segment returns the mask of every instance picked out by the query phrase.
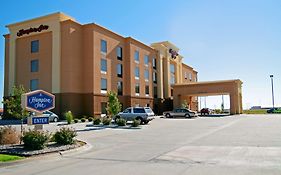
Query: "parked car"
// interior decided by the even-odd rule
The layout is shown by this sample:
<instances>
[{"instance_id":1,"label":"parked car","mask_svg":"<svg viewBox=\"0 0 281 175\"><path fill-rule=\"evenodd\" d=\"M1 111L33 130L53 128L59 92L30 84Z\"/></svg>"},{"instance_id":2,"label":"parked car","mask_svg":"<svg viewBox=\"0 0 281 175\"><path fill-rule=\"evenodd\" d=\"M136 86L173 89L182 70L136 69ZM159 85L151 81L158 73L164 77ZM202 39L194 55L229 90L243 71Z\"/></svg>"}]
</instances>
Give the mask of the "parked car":
<instances>
[{"instance_id":1,"label":"parked car","mask_svg":"<svg viewBox=\"0 0 281 175\"><path fill-rule=\"evenodd\" d=\"M267 109L267 113L281 113L281 108L272 108L268 110Z\"/></svg>"},{"instance_id":2,"label":"parked car","mask_svg":"<svg viewBox=\"0 0 281 175\"><path fill-rule=\"evenodd\" d=\"M123 118L128 121L131 121L135 119L140 120L141 124L146 124L150 122L150 121L154 119L154 113L150 107L130 107L119 113L115 116L115 121L120 118Z\"/></svg>"},{"instance_id":3,"label":"parked car","mask_svg":"<svg viewBox=\"0 0 281 175\"><path fill-rule=\"evenodd\" d=\"M190 109L182 108L178 108L176 109L175 109L172 111L163 112L163 114L166 118L181 117L191 118L192 117L196 117L198 116L197 112L189 110Z\"/></svg>"},{"instance_id":4,"label":"parked car","mask_svg":"<svg viewBox=\"0 0 281 175\"><path fill-rule=\"evenodd\" d=\"M49 117L49 122L58 122L59 120L59 119L58 115L50 111L46 111L44 112L43 113L44 118L45 117ZM30 116L34 116L36 114L34 112L30 112L29 114Z\"/></svg>"},{"instance_id":5,"label":"parked car","mask_svg":"<svg viewBox=\"0 0 281 175\"><path fill-rule=\"evenodd\" d=\"M209 115L211 112L212 111L208 108L202 108L200 111L201 115Z\"/></svg>"}]
</instances>

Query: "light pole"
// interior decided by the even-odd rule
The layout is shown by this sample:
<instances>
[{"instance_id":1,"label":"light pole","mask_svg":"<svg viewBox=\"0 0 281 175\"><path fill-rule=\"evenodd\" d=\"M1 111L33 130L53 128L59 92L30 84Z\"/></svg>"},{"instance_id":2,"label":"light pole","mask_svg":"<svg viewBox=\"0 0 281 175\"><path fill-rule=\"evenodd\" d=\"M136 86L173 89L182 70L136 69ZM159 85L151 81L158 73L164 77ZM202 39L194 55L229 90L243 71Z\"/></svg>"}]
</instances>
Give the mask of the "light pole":
<instances>
[{"instance_id":1,"label":"light pole","mask_svg":"<svg viewBox=\"0 0 281 175\"><path fill-rule=\"evenodd\" d=\"M273 81L273 75L270 75L272 88L272 103L274 109L274 94Z\"/></svg>"}]
</instances>

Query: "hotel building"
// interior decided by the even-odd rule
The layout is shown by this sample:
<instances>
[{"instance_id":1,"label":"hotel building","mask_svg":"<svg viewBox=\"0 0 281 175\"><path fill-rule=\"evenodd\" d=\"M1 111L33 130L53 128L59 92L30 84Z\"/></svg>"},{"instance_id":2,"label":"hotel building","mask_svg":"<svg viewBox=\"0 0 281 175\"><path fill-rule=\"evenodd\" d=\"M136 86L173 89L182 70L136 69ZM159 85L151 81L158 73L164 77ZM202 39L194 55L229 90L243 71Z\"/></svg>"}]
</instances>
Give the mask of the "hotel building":
<instances>
[{"instance_id":1,"label":"hotel building","mask_svg":"<svg viewBox=\"0 0 281 175\"><path fill-rule=\"evenodd\" d=\"M107 92L112 91L116 92L120 101L124 108L131 106L149 106L157 113L173 108L173 84L197 82L197 72L191 67L183 63L183 57L179 54L179 48L167 41L163 42L154 43L149 46L131 37L124 37L105 28L94 23L86 24L81 24L77 22L73 18L61 13L55 13L48 15L8 25L9 34L4 35L5 41L5 64L4 87L4 97L11 96L13 85L23 85L27 90L31 90L41 89L53 93L56 97L56 104L55 113L60 114L70 110L76 115L99 115L105 113L105 109L107 100ZM198 109L197 97L189 97L185 99L190 108L194 110Z\"/></svg>"}]
</instances>

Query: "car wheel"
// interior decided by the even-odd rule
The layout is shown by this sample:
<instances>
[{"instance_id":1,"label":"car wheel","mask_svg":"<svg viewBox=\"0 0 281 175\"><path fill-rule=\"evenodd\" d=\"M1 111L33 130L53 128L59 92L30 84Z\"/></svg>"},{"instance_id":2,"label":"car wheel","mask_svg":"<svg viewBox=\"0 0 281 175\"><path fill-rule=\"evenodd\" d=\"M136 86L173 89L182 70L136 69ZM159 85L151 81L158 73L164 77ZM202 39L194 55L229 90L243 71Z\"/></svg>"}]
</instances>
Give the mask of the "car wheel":
<instances>
[{"instance_id":1,"label":"car wheel","mask_svg":"<svg viewBox=\"0 0 281 175\"><path fill-rule=\"evenodd\" d=\"M53 120L54 122L58 122L58 118L56 116Z\"/></svg>"},{"instance_id":2,"label":"car wheel","mask_svg":"<svg viewBox=\"0 0 281 175\"><path fill-rule=\"evenodd\" d=\"M116 124L118 119L120 119L120 116L116 116L114 120L115 124Z\"/></svg>"},{"instance_id":3,"label":"car wheel","mask_svg":"<svg viewBox=\"0 0 281 175\"><path fill-rule=\"evenodd\" d=\"M168 113L164 116L166 116L166 118L170 118L172 116Z\"/></svg>"},{"instance_id":4,"label":"car wheel","mask_svg":"<svg viewBox=\"0 0 281 175\"><path fill-rule=\"evenodd\" d=\"M144 122L145 125L149 123L149 121L147 120L145 121Z\"/></svg>"},{"instance_id":5,"label":"car wheel","mask_svg":"<svg viewBox=\"0 0 281 175\"><path fill-rule=\"evenodd\" d=\"M185 118L191 118L189 114L185 114Z\"/></svg>"},{"instance_id":6,"label":"car wheel","mask_svg":"<svg viewBox=\"0 0 281 175\"><path fill-rule=\"evenodd\" d=\"M141 125L145 124L144 123L144 121L142 117L137 117L136 120L139 120Z\"/></svg>"}]
</instances>

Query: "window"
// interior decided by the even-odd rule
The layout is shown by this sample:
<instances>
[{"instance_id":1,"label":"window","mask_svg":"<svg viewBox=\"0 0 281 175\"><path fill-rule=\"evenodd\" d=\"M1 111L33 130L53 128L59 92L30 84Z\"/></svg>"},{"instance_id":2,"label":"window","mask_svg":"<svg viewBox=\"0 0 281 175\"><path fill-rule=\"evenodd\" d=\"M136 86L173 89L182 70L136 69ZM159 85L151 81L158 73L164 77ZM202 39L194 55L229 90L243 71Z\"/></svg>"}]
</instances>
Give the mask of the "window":
<instances>
[{"instance_id":1,"label":"window","mask_svg":"<svg viewBox=\"0 0 281 175\"><path fill-rule=\"evenodd\" d=\"M191 82L192 80L192 75L193 74L189 73L189 78Z\"/></svg>"},{"instance_id":2,"label":"window","mask_svg":"<svg viewBox=\"0 0 281 175\"><path fill-rule=\"evenodd\" d=\"M31 53L35 53L39 52L39 40L33 40L35 41L31 41Z\"/></svg>"},{"instance_id":3,"label":"window","mask_svg":"<svg viewBox=\"0 0 281 175\"><path fill-rule=\"evenodd\" d=\"M118 60L122 60L122 47L117 47L117 58Z\"/></svg>"},{"instance_id":4,"label":"window","mask_svg":"<svg viewBox=\"0 0 281 175\"><path fill-rule=\"evenodd\" d=\"M156 69L156 59L154 57L152 60L153 68Z\"/></svg>"},{"instance_id":5,"label":"window","mask_svg":"<svg viewBox=\"0 0 281 175\"><path fill-rule=\"evenodd\" d=\"M38 72L39 70L39 60L32 60L31 63L31 72Z\"/></svg>"},{"instance_id":6,"label":"window","mask_svg":"<svg viewBox=\"0 0 281 175\"><path fill-rule=\"evenodd\" d=\"M117 83L117 87L118 95L123 95L123 85L122 81L118 81Z\"/></svg>"},{"instance_id":7,"label":"window","mask_svg":"<svg viewBox=\"0 0 281 175\"><path fill-rule=\"evenodd\" d=\"M140 87L139 83L136 83L135 86L135 93L138 94L140 93Z\"/></svg>"},{"instance_id":8,"label":"window","mask_svg":"<svg viewBox=\"0 0 281 175\"><path fill-rule=\"evenodd\" d=\"M107 114L107 109L106 111L107 103L105 102L101 102L101 114Z\"/></svg>"},{"instance_id":9,"label":"window","mask_svg":"<svg viewBox=\"0 0 281 175\"><path fill-rule=\"evenodd\" d=\"M122 68L122 64L117 64L117 76L122 78L122 72L123 72Z\"/></svg>"},{"instance_id":10,"label":"window","mask_svg":"<svg viewBox=\"0 0 281 175\"><path fill-rule=\"evenodd\" d=\"M102 73L106 73L107 71L107 60L105 59L101 59L101 71Z\"/></svg>"},{"instance_id":11,"label":"window","mask_svg":"<svg viewBox=\"0 0 281 175\"><path fill-rule=\"evenodd\" d=\"M30 90L33 91L38 89L39 80L37 79L33 79L31 80L30 81Z\"/></svg>"},{"instance_id":12,"label":"window","mask_svg":"<svg viewBox=\"0 0 281 175\"><path fill-rule=\"evenodd\" d=\"M144 58L145 65L148 65L149 63L149 56L147 55L145 55Z\"/></svg>"},{"instance_id":13,"label":"window","mask_svg":"<svg viewBox=\"0 0 281 175\"><path fill-rule=\"evenodd\" d=\"M133 112L136 113L145 113L145 112L144 108L133 108Z\"/></svg>"},{"instance_id":14,"label":"window","mask_svg":"<svg viewBox=\"0 0 281 175\"><path fill-rule=\"evenodd\" d=\"M174 64L170 64L170 84L175 84L175 65Z\"/></svg>"},{"instance_id":15,"label":"window","mask_svg":"<svg viewBox=\"0 0 281 175\"><path fill-rule=\"evenodd\" d=\"M149 79L149 72L146 68L144 74L144 76L146 81L150 80Z\"/></svg>"},{"instance_id":16,"label":"window","mask_svg":"<svg viewBox=\"0 0 281 175\"><path fill-rule=\"evenodd\" d=\"M135 70L135 78L138 79L139 79L140 74L139 71L139 67L136 67Z\"/></svg>"},{"instance_id":17,"label":"window","mask_svg":"<svg viewBox=\"0 0 281 175\"><path fill-rule=\"evenodd\" d=\"M145 94L148 95L149 95L149 85L146 85L145 88Z\"/></svg>"},{"instance_id":18,"label":"window","mask_svg":"<svg viewBox=\"0 0 281 175\"><path fill-rule=\"evenodd\" d=\"M175 73L175 65L174 64L170 64L170 71L171 73Z\"/></svg>"},{"instance_id":19,"label":"window","mask_svg":"<svg viewBox=\"0 0 281 175\"><path fill-rule=\"evenodd\" d=\"M106 53L107 53L107 42L105 40L101 40L101 52Z\"/></svg>"},{"instance_id":20,"label":"window","mask_svg":"<svg viewBox=\"0 0 281 175\"><path fill-rule=\"evenodd\" d=\"M106 93L107 91L107 79L103 78L101 78L101 93Z\"/></svg>"},{"instance_id":21,"label":"window","mask_svg":"<svg viewBox=\"0 0 281 175\"><path fill-rule=\"evenodd\" d=\"M157 73L155 72L153 72L153 82L156 83L157 83Z\"/></svg>"},{"instance_id":22,"label":"window","mask_svg":"<svg viewBox=\"0 0 281 175\"><path fill-rule=\"evenodd\" d=\"M184 74L184 78L187 79L188 77L188 73L186 71Z\"/></svg>"},{"instance_id":23,"label":"window","mask_svg":"<svg viewBox=\"0 0 281 175\"><path fill-rule=\"evenodd\" d=\"M170 79L170 84L175 84L175 77L172 73Z\"/></svg>"},{"instance_id":24,"label":"window","mask_svg":"<svg viewBox=\"0 0 281 175\"><path fill-rule=\"evenodd\" d=\"M124 110L123 113L131 113L132 109L130 108L128 108Z\"/></svg>"},{"instance_id":25,"label":"window","mask_svg":"<svg viewBox=\"0 0 281 175\"><path fill-rule=\"evenodd\" d=\"M157 98L157 86L154 86L153 90L153 94L154 98Z\"/></svg>"},{"instance_id":26,"label":"window","mask_svg":"<svg viewBox=\"0 0 281 175\"><path fill-rule=\"evenodd\" d=\"M134 56L135 61L138 62L139 62L139 51L135 51Z\"/></svg>"}]
</instances>

